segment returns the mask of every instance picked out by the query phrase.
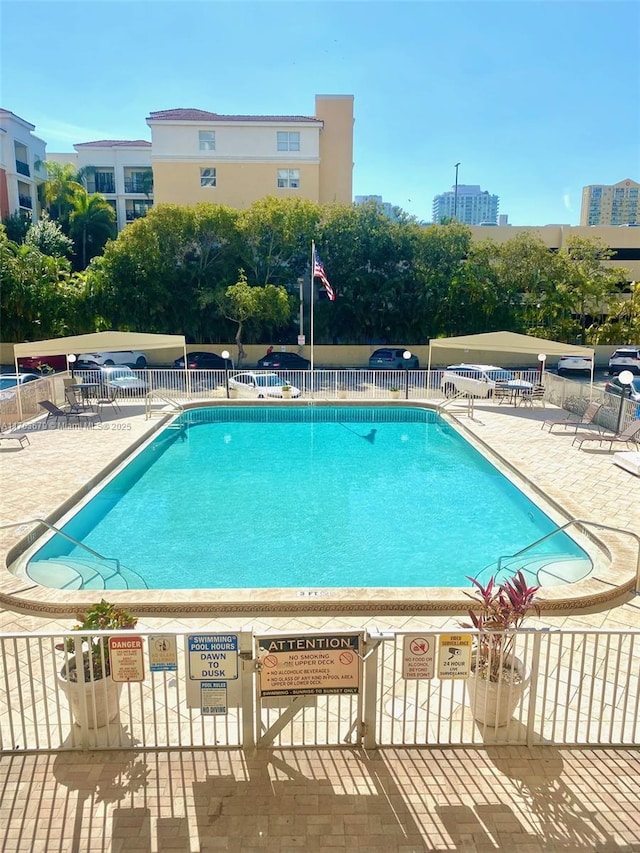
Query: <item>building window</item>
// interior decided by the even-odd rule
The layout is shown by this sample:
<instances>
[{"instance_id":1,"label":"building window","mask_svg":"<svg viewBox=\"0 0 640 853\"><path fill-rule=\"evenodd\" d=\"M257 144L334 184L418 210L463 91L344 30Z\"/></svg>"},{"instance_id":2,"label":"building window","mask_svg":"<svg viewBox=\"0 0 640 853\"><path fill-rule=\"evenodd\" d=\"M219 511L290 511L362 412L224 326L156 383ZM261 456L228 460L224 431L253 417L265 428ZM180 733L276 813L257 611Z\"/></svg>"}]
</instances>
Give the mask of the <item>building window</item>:
<instances>
[{"instance_id":1,"label":"building window","mask_svg":"<svg viewBox=\"0 0 640 853\"><path fill-rule=\"evenodd\" d=\"M278 188L299 188L300 184L300 174L298 169L278 169L277 184Z\"/></svg>"},{"instance_id":2,"label":"building window","mask_svg":"<svg viewBox=\"0 0 640 853\"><path fill-rule=\"evenodd\" d=\"M199 150L204 151L215 151L215 131L199 131Z\"/></svg>"},{"instance_id":3,"label":"building window","mask_svg":"<svg viewBox=\"0 0 640 853\"><path fill-rule=\"evenodd\" d=\"M300 151L300 132L277 132L277 151Z\"/></svg>"},{"instance_id":4,"label":"building window","mask_svg":"<svg viewBox=\"0 0 640 853\"><path fill-rule=\"evenodd\" d=\"M200 168L200 179L201 187L216 187L216 168Z\"/></svg>"}]
</instances>

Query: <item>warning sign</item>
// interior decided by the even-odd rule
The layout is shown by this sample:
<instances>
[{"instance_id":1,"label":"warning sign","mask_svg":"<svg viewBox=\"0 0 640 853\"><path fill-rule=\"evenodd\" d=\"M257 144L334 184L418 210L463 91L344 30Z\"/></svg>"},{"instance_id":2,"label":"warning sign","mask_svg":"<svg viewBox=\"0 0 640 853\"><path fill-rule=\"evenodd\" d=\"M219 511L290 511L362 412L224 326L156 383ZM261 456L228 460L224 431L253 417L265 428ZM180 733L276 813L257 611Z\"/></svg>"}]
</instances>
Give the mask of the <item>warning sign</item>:
<instances>
[{"instance_id":1,"label":"warning sign","mask_svg":"<svg viewBox=\"0 0 640 853\"><path fill-rule=\"evenodd\" d=\"M189 679L201 681L238 679L238 636L221 634L200 634L186 636L186 651L189 668Z\"/></svg>"},{"instance_id":2,"label":"warning sign","mask_svg":"<svg viewBox=\"0 0 640 853\"><path fill-rule=\"evenodd\" d=\"M139 682L144 681L143 638L136 636L118 637L109 637L109 653L112 679L116 682Z\"/></svg>"},{"instance_id":3,"label":"warning sign","mask_svg":"<svg viewBox=\"0 0 640 853\"><path fill-rule=\"evenodd\" d=\"M443 679L454 679L469 678L471 669L472 643L473 635L463 634L448 634L439 636L439 653L438 678Z\"/></svg>"},{"instance_id":4,"label":"warning sign","mask_svg":"<svg viewBox=\"0 0 640 853\"><path fill-rule=\"evenodd\" d=\"M403 670L402 674L404 679L432 679L435 673L436 637L417 634L411 634L404 637L403 658Z\"/></svg>"},{"instance_id":5,"label":"warning sign","mask_svg":"<svg viewBox=\"0 0 640 853\"><path fill-rule=\"evenodd\" d=\"M260 669L260 690L262 696L295 695L358 694L360 687L360 676L359 635L317 635L313 636L259 639L257 652Z\"/></svg>"},{"instance_id":6,"label":"warning sign","mask_svg":"<svg viewBox=\"0 0 640 853\"><path fill-rule=\"evenodd\" d=\"M148 638L148 648L150 667L151 671L177 671L177 645L175 635L153 635Z\"/></svg>"},{"instance_id":7,"label":"warning sign","mask_svg":"<svg viewBox=\"0 0 640 853\"><path fill-rule=\"evenodd\" d=\"M227 687L226 682L206 682L200 682L201 713L204 715L227 715Z\"/></svg>"}]
</instances>

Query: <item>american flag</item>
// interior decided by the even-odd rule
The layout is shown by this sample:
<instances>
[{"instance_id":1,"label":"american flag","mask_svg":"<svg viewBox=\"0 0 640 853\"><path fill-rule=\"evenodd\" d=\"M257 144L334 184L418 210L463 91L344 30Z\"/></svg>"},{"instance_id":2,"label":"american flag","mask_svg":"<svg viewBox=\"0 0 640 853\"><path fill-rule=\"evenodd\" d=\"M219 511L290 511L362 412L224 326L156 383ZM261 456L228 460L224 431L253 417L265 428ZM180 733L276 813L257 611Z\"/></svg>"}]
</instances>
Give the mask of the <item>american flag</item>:
<instances>
[{"instance_id":1,"label":"american flag","mask_svg":"<svg viewBox=\"0 0 640 853\"><path fill-rule=\"evenodd\" d=\"M319 277L330 301L335 301L336 297L335 291L334 291L327 278L324 267L315 248L313 250L313 261L312 278Z\"/></svg>"}]
</instances>

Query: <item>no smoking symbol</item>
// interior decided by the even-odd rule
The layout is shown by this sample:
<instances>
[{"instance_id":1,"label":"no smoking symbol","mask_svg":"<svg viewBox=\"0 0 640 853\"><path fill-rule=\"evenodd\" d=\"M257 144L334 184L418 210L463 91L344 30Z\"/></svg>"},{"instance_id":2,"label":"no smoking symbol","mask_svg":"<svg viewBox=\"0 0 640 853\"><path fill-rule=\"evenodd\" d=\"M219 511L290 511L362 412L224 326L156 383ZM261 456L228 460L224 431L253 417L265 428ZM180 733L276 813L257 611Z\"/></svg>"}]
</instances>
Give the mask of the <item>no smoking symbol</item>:
<instances>
[{"instance_id":1,"label":"no smoking symbol","mask_svg":"<svg viewBox=\"0 0 640 853\"><path fill-rule=\"evenodd\" d=\"M340 662L344 665L349 665L353 662L354 656L349 652L344 651L340 654L339 658Z\"/></svg>"},{"instance_id":2,"label":"no smoking symbol","mask_svg":"<svg viewBox=\"0 0 640 853\"><path fill-rule=\"evenodd\" d=\"M411 642L410 647L411 653L416 656L421 656L427 654L429 650L430 646L429 641L425 638L414 638Z\"/></svg>"}]
</instances>

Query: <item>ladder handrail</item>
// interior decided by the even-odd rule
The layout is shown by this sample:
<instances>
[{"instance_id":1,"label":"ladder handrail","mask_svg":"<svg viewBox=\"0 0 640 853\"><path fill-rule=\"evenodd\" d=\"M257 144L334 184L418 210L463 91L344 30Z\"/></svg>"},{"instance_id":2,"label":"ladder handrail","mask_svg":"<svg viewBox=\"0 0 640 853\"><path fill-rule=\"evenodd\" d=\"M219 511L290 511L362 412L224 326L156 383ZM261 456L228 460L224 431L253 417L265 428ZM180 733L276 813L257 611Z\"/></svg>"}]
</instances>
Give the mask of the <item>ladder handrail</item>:
<instances>
[{"instance_id":1,"label":"ladder handrail","mask_svg":"<svg viewBox=\"0 0 640 853\"><path fill-rule=\"evenodd\" d=\"M107 557L101 554L44 519L40 518L29 519L0 525L0 530L16 527L28 524L42 524L48 528L74 544L74 545L83 549L93 556L105 561L111 561L115 563L117 572L121 574L121 565L119 559L114 557Z\"/></svg>"},{"instance_id":2,"label":"ladder handrail","mask_svg":"<svg viewBox=\"0 0 640 853\"><path fill-rule=\"evenodd\" d=\"M181 415L185 410L183 405L174 399L156 390L152 390L147 393L145 397L145 419L148 419L151 409L151 403L153 398L157 398L174 407Z\"/></svg>"},{"instance_id":3,"label":"ladder handrail","mask_svg":"<svg viewBox=\"0 0 640 853\"><path fill-rule=\"evenodd\" d=\"M571 519L566 523L535 541L514 554L500 556L497 564L499 572L502 567L503 560L512 559L517 558L538 545L558 534L563 532L570 527L574 525L591 526L601 530L606 530L612 532L625 534L635 539L638 546L638 550L636 560L636 573L635 594L640 594L640 535L632 531L590 520L578 519Z\"/></svg>"}]
</instances>

